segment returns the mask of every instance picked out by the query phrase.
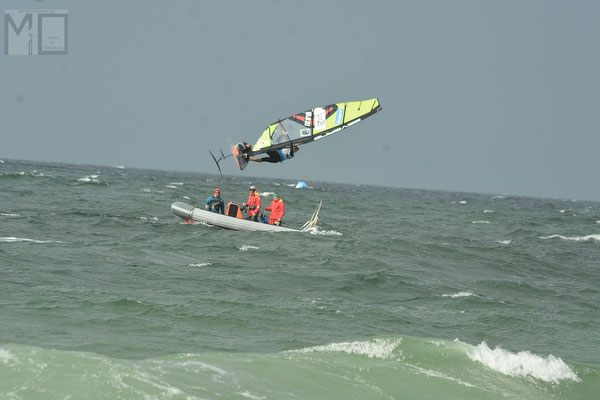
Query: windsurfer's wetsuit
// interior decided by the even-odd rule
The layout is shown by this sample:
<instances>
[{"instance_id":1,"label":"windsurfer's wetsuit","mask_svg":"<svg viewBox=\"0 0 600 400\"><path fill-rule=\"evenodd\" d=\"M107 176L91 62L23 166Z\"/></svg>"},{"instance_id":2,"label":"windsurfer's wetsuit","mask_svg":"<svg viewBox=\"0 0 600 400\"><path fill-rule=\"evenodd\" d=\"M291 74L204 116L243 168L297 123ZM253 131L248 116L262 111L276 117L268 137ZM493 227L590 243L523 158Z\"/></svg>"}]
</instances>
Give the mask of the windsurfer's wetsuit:
<instances>
[{"instance_id":1,"label":"windsurfer's wetsuit","mask_svg":"<svg viewBox=\"0 0 600 400\"><path fill-rule=\"evenodd\" d=\"M216 197L210 196L207 200L205 205L208 206L208 211L224 214L225 212L224 204L224 200L220 197Z\"/></svg>"},{"instance_id":2,"label":"windsurfer's wetsuit","mask_svg":"<svg viewBox=\"0 0 600 400\"><path fill-rule=\"evenodd\" d=\"M290 148L285 148L283 149L267 151L266 154L269 156L261 158L261 162L266 162L273 163L282 162L286 160L290 159L294 157L294 151Z\"/></svg>"}]
</instances>

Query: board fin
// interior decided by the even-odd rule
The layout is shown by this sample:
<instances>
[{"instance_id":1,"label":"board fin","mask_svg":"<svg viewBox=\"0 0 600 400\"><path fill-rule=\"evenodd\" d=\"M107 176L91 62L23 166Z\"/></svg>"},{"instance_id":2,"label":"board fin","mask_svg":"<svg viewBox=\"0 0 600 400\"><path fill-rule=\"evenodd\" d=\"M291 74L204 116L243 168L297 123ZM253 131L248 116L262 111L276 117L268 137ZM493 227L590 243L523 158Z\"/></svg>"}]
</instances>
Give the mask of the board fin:
<instances>
[{"instance_id":1,"label":"board fin","mask_svg":"<svg viewBox=\"0 0 600 400\"><path fill-rule=\"evenodd\" d=\"M216 164L219 171L221 177L223 177L223 175L220 167L219 162L233 155L234 154L232 154L225 156L222 150L220 150L221 155L220 155L218 159L214 156L212 152L209 149L209 152Z\"/></svg>"}]
</instances>

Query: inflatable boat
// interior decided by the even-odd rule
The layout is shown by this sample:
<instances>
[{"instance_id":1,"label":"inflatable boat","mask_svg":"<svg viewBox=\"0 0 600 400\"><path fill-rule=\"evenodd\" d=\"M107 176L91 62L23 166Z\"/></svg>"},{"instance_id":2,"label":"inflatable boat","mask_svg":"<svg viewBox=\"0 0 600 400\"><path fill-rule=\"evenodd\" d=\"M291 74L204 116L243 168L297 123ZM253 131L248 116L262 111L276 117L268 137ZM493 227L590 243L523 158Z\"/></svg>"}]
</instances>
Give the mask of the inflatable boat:
<instances>
[{"instance_id":1,"label":"inflatable boat","mask_svg":"<svg viewBox=\"0 0 600 400\"><path fill-rule=\"evenodd\" d=\"M181 202L176 202L171 205L172 212L177 216L183 219L185 223L201 222L226 229L241 231L297 232L306 231L315 226L318 220L318 216L322 203L320 200L315 211L310 219L300 228L296 229L243 219L240 206L234 203L229 203L225 214L212 212Z\"/></svg>"}]
</instances>

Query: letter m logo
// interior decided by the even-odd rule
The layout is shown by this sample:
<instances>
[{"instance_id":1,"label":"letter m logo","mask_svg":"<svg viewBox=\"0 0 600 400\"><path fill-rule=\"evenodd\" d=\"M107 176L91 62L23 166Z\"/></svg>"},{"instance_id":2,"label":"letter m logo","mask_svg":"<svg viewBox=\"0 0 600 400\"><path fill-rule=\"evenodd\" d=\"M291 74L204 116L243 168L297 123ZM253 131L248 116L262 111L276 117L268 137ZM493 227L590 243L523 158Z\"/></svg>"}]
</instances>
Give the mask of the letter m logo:
<instances>
[{"instance_id":1,"label":"letter m logo","mask_svg":"<svg viewBox=\"0 0 600 400\"><path fill-rule=\"evenodd\" d=\"M33 44L37 34L34 30L37 30L33 23L33 14L14 10L5 10L5 55L33 55L35 50Z\"/></svg>"}]
</instances>

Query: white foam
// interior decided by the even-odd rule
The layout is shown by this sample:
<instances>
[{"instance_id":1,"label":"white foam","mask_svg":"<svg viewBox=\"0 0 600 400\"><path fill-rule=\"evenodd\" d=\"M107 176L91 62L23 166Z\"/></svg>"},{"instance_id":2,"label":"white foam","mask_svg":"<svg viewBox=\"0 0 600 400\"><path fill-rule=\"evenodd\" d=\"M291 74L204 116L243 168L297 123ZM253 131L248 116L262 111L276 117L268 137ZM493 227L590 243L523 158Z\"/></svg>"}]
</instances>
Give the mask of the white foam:
<instances>
[{"instance_id":1,"label":"white foam","mask_svg":"<svg viewBox=\"0 0 600 400\"><path fill-rule=\"evenodd\" d=\"M237 394L250 399L255 400L263 400L267 398L266 396L261 396L255 395L247 391L243 392L237 392Z\"/></svg>"},{"instance_id":2,"label":"white foam","mask_svg":"<svg viewBox=\"0 0 600 400\"><path fill-rule=\"evenodd\" d=\"M401 339L375 339L371 341L363 341L335 343L296 350L292 350L287 352L296 353L327 352L341 352L349 354L353 354L366 356L370 358L375 358L386 359L392 357L394 351L401 343Z\"/></svg>"},{"instance_id":3,"label":"white foam","mask_svg":"<svg viewBox=\"0 0 600 400\"><path fill-rule=\"evenodd\" d=\"M503 196L499 195L500 196L495 196L491 198L493 199L504 199L507 197Z\"/></svg>"},{"instance_id":4,"label":"white foam","mask_svg":"<svg viewBox=\"0 0 600 400\"><path fill-rule=\"evenodd\" d=\"M580 382L581 380L571 368L559 358L552 355L545 357L539 356L527 351L522 351L517 353L513 353L498 347L490 349L485 341L477 346L465 344L467 356L472 360L479 362L489 368L508 376L519 377L530 377L547 382L558 383L562 380L569 380Z\"/></svg>"},{"instance_id":5,"label":"white foam","mask_svg":"<svg viewBox=\"0 0 600 400\"><path fill-rule=\"evenodd\" d=\"M405 364L409 367L412 368L425 375L429 377L432 377L444 379L460 384L464 386L473 388L478 387L469 383L453 377L447 375L440 372L427 369L415 365L409 364Z\"/></svg>"},{"instance_id":6,"label":"white foam","mask_svg":"<svg viewBox=\"0 0 600 400\"><path fill-rule=\"evenodd\" d=\"M177 189L177 186L171 185L166 185L167 188L170 188Z\"/></svg>"},{"instance_id":7,"label":"white foam","mask_svg":"<svg viewBox=\"0 0 600 400\"><path fill-rule=\"evenodd\" d=\"M18 217L22 216L20 214L12 213L0 213L0 216L13 217Z\"/></svg>"},{"instance_id":8,"label":"white foam","mask_svg":"<svg viewBox=\"0 0 600 400\"><path fill-rule=\"evenodd\" d=\"M600 220L596 220L595 223L600 224Z\"/></svg>"},{"instance_id":9,"label":"white foam","mask_svg":"<svg viewBox=\"0 0 600 400\"><path fill-rule=\"evenodd\" d=\"M577 236L569 237L555 234L550 236L540 237L540 239L552 239L556 238L564 240L580 242L584 242L591 241L600 242L600 234L594 234L583 236Z\"/></svg>"},{"instance_id":10,"label":"white foam","mask_svg":"<svg viewBox=\"0 0 600 400\"><path fill-rule=\"evenodd\" d=\"M100 183L99 179L98 178L99 175L91 175L89 176L88 176L77 179L78 181L88 183Z\"/></svg>"},{"instance_id":11,"label":"white foam","mask_svg":"<svg viewBox=\"0 0 600 400\"><path fill-rule=\"evenodd\" d=\"M490 222L486 220L479 220L475 221L472 221L472 224L490 224Z\"/></svg>"},{"instance_id":12,"label":"white foam","mask_svg":"<svg viewBox=\"0 0 600 400\"><path fill-rule=\"evenodd\" d=\"M461 291L463 292L459 292L452 294L442 294L442 297L461 298L464 297L469 297L475 295L470 291Z\"/></svg>"},{"instance_id":13,"label":"white foam","mask_svg":"<svg viewBox=\"0 0 600 400\"><path fill-rule=\"evenodd\" d=\"M0 164L4 164L5 162L6 161L0 160Z\"/></svg>"},{"instance_id":14,"label":"white foam","mask_svg":"<svg viewBox=\"0 0 600 400\"><path fill-rule=\"evenodd\" d=\"M125 169L125 166L119 165L118 166L114 166L114 168L121 169Z\"/></svg>"},{"instance_id":15,"label":"white foam","mask_svg":"<svg viewBox=\"0 0 600 400\"><path fill-rule=\"evenodd\" d=\"M17 360L16 358L10 351L3 349L0 348L0 363L4 364L5 365L9 364L9 363Z\"/></svg>"},{"instance_id":16,"label":"white foam","mask_svg":"<svg viewBox=\"0 0 600 400\"><path fill-rule=\"evenodd\" d=\"M510 244L512 240L497 240L499 241L494 241L497 243L506 245Z\"/></svg>"},{"instance_id":17,"label":"white foam","mask_svg":"<svg viewBox=\"0 0 600 400\"><path fill-rule=\"evenodd\" d=\"M170 182L169 185L182 186L183 186L184 183L180 182Z\"/></svg>"},{"instance_id":18,"label":"white foam","mask_svg":"<svg viewBox=\"0 0 600 400\"><path fill-rule=\"evenodd\" d=\"M259 194L262 196L270 196L274 194L276 192L266 192L266 191Z\"/></svg>"},{"instance_id":19,"label":"white foam","mask_svg":"<svg viewBox=\"0 0 600 400\"><path fill-rule=\"evenodd\" d=\"M483 211L483 213L495 213L495 211L486 209L486 210Z\"/></svg>"},{"instance_id":20,"label":"white foam","mask_svg":"<svg viewBox=\"0 0 600 400\"><path fill-rule=\"evenodd\" d=\"M204 262L202 263L192 264L188 264L188 267L203 267L210 266L213 264L209 262Z\"/></svg>"},{"instance_id":21,"label":"white foam","mask_svg":"<svg viewBox=\"0 0 600 400\"><path fill-rule=\"evenodd\" d=\"M334 230L328 230L330 231L325 230L321 230L318 226L315 226L306 231L313 235L335 236L342 236L343 234Z\"/></svg>"},{"instance_id":22,"label":"white foam","mask_svg":"<svg viewBox=\"0 0 600 400\"><path fill-rule=\"evenodd\" d=\"M189 225L201 225L209 227L210 227L214 226L203 221L190 220L186 220L189 222L187 222L184 220L183 219L180 223L180 224Z\"/></svg>"},{"instance_id":23,"label":"white foam","mask_svg":"<svg viewBox=\"0 0 600 400\"><path fill-rule=\"evenodd\" d=\"M38 172L37 170L34 170L28 173L24 171L19 172L18 174L22 176L27 176L40 177L44 177L48 176L52 177L52 175L47 175L43 173Z\"/></svg>"},{"instance_id":24,"label":"white foam","mask_svg":"<svg viewBox=\"0 0 600 400\"><path fill-rule=\"evenodd\" d=\"M0 242L14 243L15 242L25 242L38 244L55 243L62 243L59 241L46 241L31 239L26 238L8 237L0 237Z\"/></svg>"},{"instance_id":25,"label":"white foam","mask_svg":"<svg viewBox=\"0 0 600 400\"><path fill-rule=\"evenodd\" d=\"M467 201L463 200L461 201L459 201L458 204L467 204Z\"/></svg>"},{"instance_id":26,"label":"white foam","mask_svg":"<svg viewBox=\"0 0 600 400\"><path fill-rule=\"evenodd\" d=\"M181 197L185 198L183 199L190 200L190 197L184 195L184 196Z\"/></svg>"},{"instance_id":27,"label":"white foam","mask_svg":"<svg viewBox=\"0 0 600 400\"><path fill-rule=\"evenodd\" d=\"M260 247L249 245L244 245L241 247L239 247L239 250L244 251L254 250L258 250L259 248Z\"/></svg>"}]
</instances>

